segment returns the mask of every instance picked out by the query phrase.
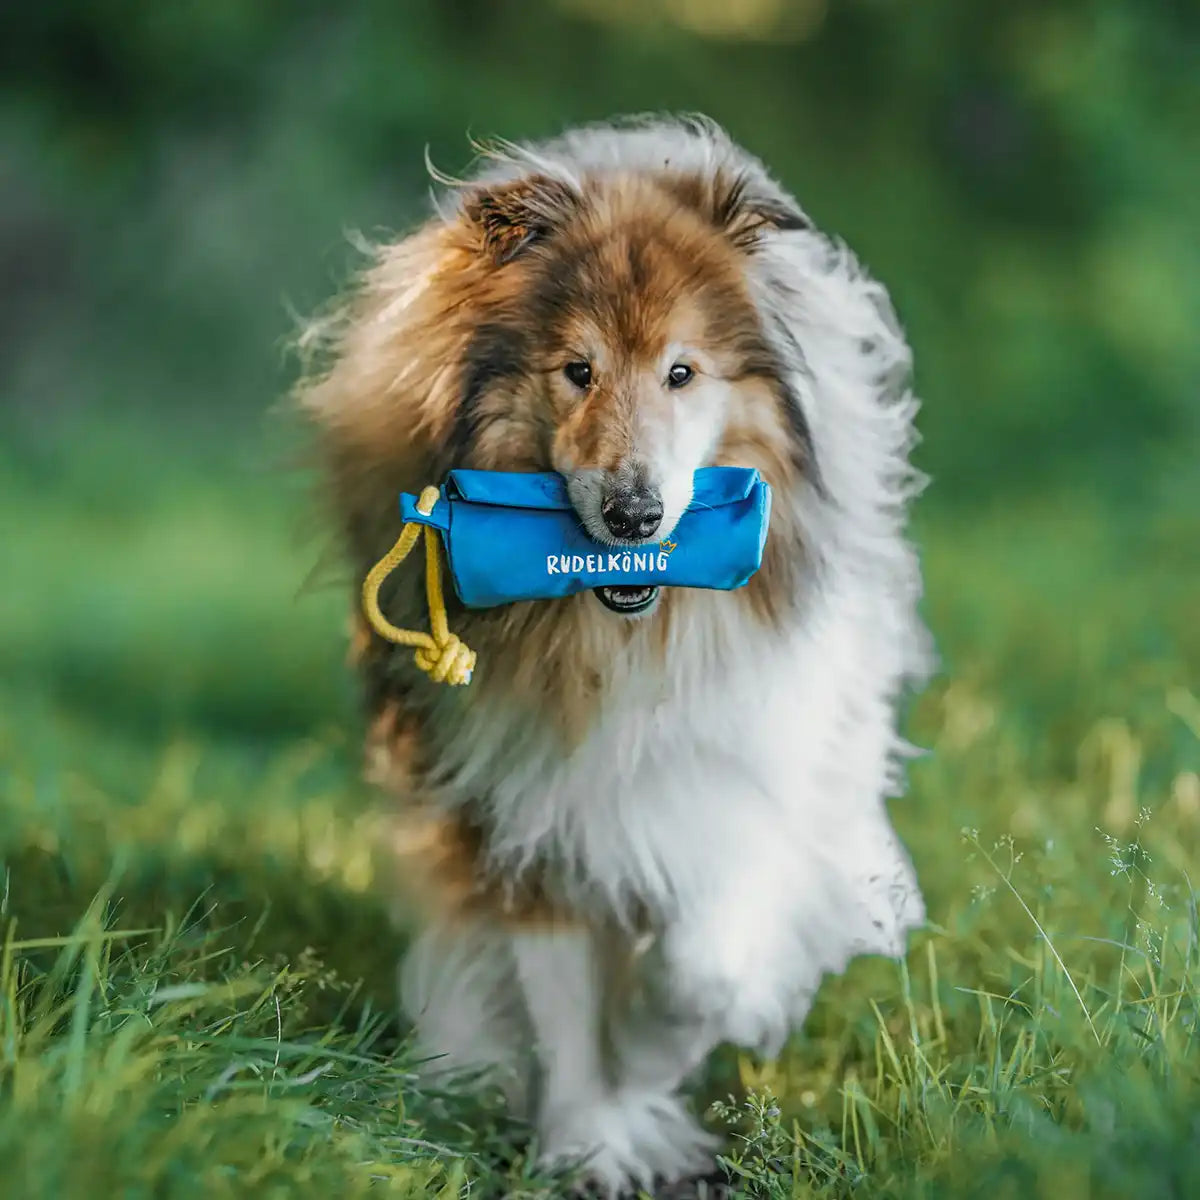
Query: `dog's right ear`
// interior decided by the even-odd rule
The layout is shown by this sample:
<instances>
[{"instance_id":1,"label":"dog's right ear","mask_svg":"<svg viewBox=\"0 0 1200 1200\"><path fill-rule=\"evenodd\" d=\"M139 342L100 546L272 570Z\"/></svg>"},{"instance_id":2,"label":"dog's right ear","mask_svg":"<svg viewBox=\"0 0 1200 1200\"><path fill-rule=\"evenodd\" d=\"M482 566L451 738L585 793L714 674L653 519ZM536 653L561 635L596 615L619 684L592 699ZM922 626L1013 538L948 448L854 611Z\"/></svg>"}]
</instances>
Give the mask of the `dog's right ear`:
<instances>
[{"instance_id":1,"label":"dog's right ear","mask_svg":"<svg viewBox=\"0 0 1200 1200\"><path fill-rule=\"evenodd\" d=\"M463 208L466 218L479 233L481 251L497 265L510 261L524 249L562 225L574 212L580 201L578 193L566 182L546 175L538 174L503 183L479 188L466 198Z\"/></svg>"}]
</instances>

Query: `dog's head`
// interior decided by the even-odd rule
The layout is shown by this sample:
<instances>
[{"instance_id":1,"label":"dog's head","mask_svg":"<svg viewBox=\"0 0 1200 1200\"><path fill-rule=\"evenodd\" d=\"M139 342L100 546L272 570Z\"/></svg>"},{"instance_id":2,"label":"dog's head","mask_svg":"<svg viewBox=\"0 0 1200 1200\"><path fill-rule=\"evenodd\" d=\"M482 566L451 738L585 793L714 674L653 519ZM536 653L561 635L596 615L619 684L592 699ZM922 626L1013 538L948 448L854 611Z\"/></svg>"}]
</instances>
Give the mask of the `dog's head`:
<instances>
[{"instance_id":1,"label":"dog's head","mask_svg":"<svg viewBox=\"0 0 1200 1200\"><path fill-rule=\"evenodd\" d=\"M692 498L693 472L718 461L757 466L776 478L782 462L812 464L808 430L750 289L747 266L761 236L774 229L804 225L802 215L750 195L740 177L612 176L577 182L534 174L472 191L462 202L460 233L488 277L485 301L465 345L464 370L449 443L453 462L489 470L557 470L567 479L570 498L590 536L601 542L631 546L669 537ZM620 612L641 612L651 607L654 595L621 595L622 589L601 589L601 599Z\"/></svg>"}]
</instances>

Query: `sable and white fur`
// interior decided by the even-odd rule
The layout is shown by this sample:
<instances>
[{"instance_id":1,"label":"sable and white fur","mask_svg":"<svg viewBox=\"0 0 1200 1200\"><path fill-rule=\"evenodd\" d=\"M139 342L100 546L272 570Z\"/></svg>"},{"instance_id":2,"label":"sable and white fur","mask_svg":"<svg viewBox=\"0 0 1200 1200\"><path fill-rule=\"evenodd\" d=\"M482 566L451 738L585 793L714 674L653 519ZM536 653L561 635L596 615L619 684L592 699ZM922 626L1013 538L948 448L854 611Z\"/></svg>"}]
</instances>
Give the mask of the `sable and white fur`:
<instances>
[{"instance_id":1,"label":"sable and white fur","mask_svg":"<svg viewBox=\"0 0 1200 1200\"><path fill-rule=\"evenodd\" d=\"M705 119L647 118L584 128L539 145L493 147L475 177L447 185L436 216L411 236L379 251L356 296L322 328L331 354L299 395L320 431L356 582L396 535L395 494L433 481L454 462L532 470L554 467L502 423L544 385L510 380L487 393L494 415L463 429L462 406L480 326L520 308L520 256L552 253L558 220L569 238L574 200L610 187L636 196L641 176L730 188L717 213L771 363L770 393L799 411L772 408L757 382L708 382L711 429L690 450L678 428L657 451L669 500L664 531L686 503L677 480L708 460L760 466L774 487L773 560L758 592L663 595L663 610L631 621L604 610L591 594L495 614L453 611L451 624L480 654L476 680L467 688L438 687L412 671L409 656L360 631L357 659L368 685L370 776L398 801L398 874L425 905L424 924L401 969L402 1002L433 1070L482 1069L535 1124L540 1153L548 1163L585 1162L585 1176L611 1193L711 1169L714 1142L689 1112L680 1088L722 1040L771 1055L805 1016L822 979L862 953L899 956L925 912L909 858L892 830L884 802L901 788L905 747L894 728L900 692L926 679L932 655L918 613L920 567L903 533L907 504L923 483L908 462L916 403L909 389L910 353L885 293L843 245L819 232L761 164ZM421 625L420 572L413 564L387 600L395 621ZM487 204L513 186L531 205L520 220L497 225ZM590 467L573 462L585 521ZM515 226L518 235L481 267L475 260ZM702 409L663 408L686 431Z\"/></svg>"}]
</instances>

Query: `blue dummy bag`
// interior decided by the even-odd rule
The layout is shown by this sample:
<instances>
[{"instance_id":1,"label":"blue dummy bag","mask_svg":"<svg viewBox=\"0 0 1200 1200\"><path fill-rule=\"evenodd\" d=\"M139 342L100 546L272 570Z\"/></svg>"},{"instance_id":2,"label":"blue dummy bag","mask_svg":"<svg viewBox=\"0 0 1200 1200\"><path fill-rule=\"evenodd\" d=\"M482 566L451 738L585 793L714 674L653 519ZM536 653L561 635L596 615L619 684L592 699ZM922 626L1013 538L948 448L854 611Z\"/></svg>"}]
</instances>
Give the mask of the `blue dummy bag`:
<instances>
[{"instance_id":1,"label":"blue dummy bag","mask_svg":"<svg viewBox=\"0 0 1200 1200\"><path fill-rule=\"evenodd\" d=\"M449 472L429 515L419 512L416 494L402 493L399 500L403 520L439 530L455 591L466 608L485 608L527 600L552 599L603 586L664 586L730 590L743 586L760 568L770 516L771 490L755 468L709 467L695 472L692 501L668 538L635 547L618 547L597 542L587 534L568 497L565 479L560 474L456 470Z\"/></svg>"}]
</instances>

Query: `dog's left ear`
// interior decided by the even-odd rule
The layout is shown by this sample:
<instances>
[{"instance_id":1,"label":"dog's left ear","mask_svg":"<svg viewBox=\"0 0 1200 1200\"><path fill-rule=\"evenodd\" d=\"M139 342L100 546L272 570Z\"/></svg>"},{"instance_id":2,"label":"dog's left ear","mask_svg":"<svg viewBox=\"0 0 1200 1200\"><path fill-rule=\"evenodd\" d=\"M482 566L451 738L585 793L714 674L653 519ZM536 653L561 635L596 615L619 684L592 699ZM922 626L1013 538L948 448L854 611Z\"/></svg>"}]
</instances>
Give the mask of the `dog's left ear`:
<instances>
[{"instance_id":1,"label":"dog's left ear","mask_svg":"<svg viewBox=\"0 0 1200 1200\"><path fill-rule=\"evenodd\" d=\"M810 230L815 226L795 203L781 195L758 186L744 173L721 170L714 175L685 177L674 181L674 190L679 198L701 212L740 249L751 251L757 247L766 233L773 231Z\"/></svg>"},{"instance_id":2,"label":"dog's left ear","mask_svg":"<svg viewBox=\"0 0 1200 1200\"><path fill-rule=\"evenodd\" d=\"M811 220L791 201L756 188L745 174L730 176L720 175L713 182L712 215L716 224L737 247L752 251L759 243L764 234L771 231L806 230L814 228Z\"/></svg>"},{"instance_id":3,"label":"dog's left ear","mask_svg":"<svg viewBox=\"0 0 1200 1200\"><path fill-rule=\"evenodd\" d=\"M530 245L564 224L577 208L580 197L567 182L546 175L536 174L505 183L481 187L467 198L463 208L466 218L479 233L481 251L497 265L510 261Z\"/></svg>"}]
</instances>

